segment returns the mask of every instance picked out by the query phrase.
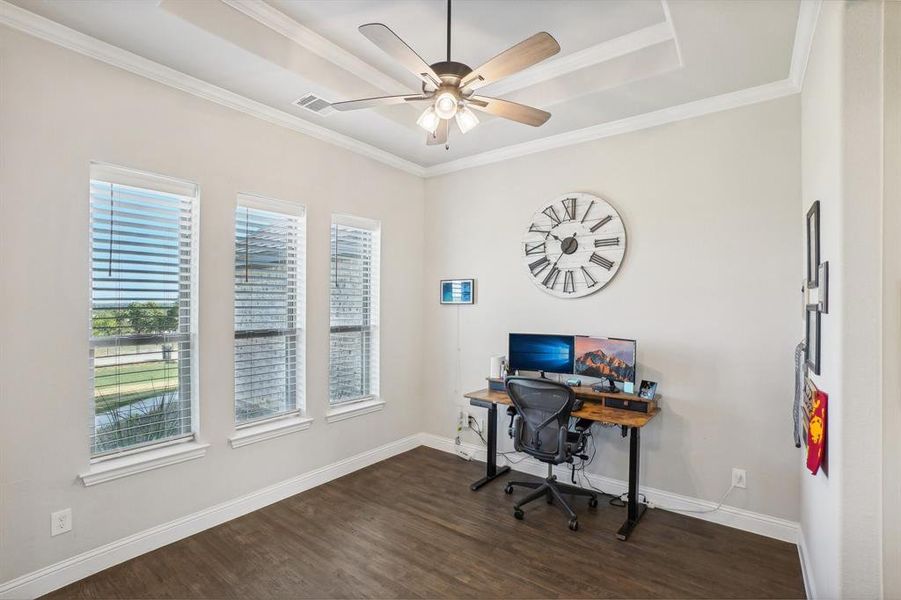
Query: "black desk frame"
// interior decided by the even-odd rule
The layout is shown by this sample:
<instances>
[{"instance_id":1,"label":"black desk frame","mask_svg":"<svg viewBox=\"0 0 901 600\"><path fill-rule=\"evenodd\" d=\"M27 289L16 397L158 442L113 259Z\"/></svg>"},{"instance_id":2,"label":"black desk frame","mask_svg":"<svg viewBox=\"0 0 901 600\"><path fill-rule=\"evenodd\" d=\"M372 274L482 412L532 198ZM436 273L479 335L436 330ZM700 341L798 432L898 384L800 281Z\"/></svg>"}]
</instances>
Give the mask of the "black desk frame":
<instances>
[{"instance_id":1,"label":"black desk frame","mask_svg":"<svg viewBox=\"0 0 901 600\"><path fill-rule=\"evenodd\" d=\"M497 420L498 412L496 403L476 400L471 400L471 405L488 409L488 424L486 468L487 471L486 476L471 484L470 489L475 491L491 481L509 472L511 467L505 465L498 470L496 461L497 453Z\"/></svg>"},{"instance_id":2,"label":"black desk frame","mask_svg":"<svg viewBox=\"0 0 901 600\"><path fill-rule=\"evenodd\" d=\"M628 539L647 509L647 505L639 501L640 427L633 427L622 426L622 434L624 438L628 434L630 438L629 473L627 511L627 519L617 532L617 539L624 541ZM472 491L476 491L488 483L510 471L510 466L497 467L497 420L498 412L496 403L484 400L470 399L470 405L488 409L486 476L473 483L470 487Z\"/></svg>"}]
</instances>

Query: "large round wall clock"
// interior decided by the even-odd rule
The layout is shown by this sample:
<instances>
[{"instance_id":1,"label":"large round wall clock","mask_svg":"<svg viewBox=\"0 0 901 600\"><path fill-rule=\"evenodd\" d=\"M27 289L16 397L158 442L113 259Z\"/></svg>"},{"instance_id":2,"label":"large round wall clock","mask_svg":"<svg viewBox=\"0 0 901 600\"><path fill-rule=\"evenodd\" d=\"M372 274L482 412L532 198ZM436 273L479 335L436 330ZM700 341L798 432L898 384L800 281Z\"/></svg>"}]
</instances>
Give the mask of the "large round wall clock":
<instances>
[{"instance_id":1,"label":"large round wall clock","mask_svg":"<svg viewBox=\"0 0 901 600\"><path fill-rule=\"evenodd\" d=\"M555 199L536 212L522 241L523 262L531 279L544 291L560 298L574 298L589 295L601 289L615 276L622 262L626 246L626 234L623 222L617 211L605 199L586 193L569 193Z\"/></svg>"}]
</instances>

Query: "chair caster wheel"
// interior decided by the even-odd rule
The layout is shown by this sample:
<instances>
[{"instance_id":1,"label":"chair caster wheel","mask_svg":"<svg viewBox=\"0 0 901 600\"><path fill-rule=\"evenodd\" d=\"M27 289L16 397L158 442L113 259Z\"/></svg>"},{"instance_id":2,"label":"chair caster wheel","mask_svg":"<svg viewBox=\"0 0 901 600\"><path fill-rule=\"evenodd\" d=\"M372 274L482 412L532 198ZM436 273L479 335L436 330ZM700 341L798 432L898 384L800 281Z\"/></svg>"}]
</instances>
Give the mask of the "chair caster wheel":
<instances>
[{"instance_id":1,"label":"chair caster wheel","mask_svg":"<svg viewBox=\"0 0 901 600\"><path fill-rule=\"evenodd\" d=\"M507 484L504 489L505 494L509 495L513 493L513 486L509 484Z\"/></svg>"},{"instance_id":2,"label":"chair caster wheel","mask_svg":"<svg viewBox=\"0 0 901 600\"><path fill-rule=\"evenodd\" d=\"M577 518L572 518L571 520L570 518L568 525L570 530L575 531L577 531L579 526Z\"/></svg>"},{"instance_id":3,"label":"chair caster wheel","mask_svg":"<svg viewBox=\"0 0 901 600\"><path fill-rule=\"evenodd\" d=\"M590 508L596 508L598 505L598 501L596 497L591 497L589 500L588 504Z\"/></svg>"},{"instance_id":4,"label":"chair caster wheel","mask_svg":"<svg viewBox=\"0 0 901 600\"><path fill-rule=\"evenodd\" d=\"M515 509L513 513L515 518L518 520L523 520L524 516L524 512L520 509Z\"/></svg>"}]
</instances>

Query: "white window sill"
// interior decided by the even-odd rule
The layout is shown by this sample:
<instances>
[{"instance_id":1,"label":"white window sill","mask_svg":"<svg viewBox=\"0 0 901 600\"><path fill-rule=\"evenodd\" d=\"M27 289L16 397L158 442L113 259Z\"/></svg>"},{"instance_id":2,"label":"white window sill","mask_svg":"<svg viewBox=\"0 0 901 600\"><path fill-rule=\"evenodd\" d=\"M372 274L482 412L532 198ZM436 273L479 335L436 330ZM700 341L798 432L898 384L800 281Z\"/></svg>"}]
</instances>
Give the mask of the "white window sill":
<instances>
[{"instance_id":1,"label":"white window sill","mask_svg":"<svg viewBox=\"0 0 901 600\"><path fill-rule=\"evenodd\" d=\"M238 428L236 434L229 438L229 442L232 448L237 448L274 438L309 429L314 419L295 414L257 424L252 424Z\"/></svg>"},{"instance_id":2,"label":"white window sill","mask_svg":"<svg viewBox=\"0 0 901 600\"><path fill-rule=\"evenodd\" d=\"M118 457L102 460L92 463L88 471L78 476L86 487L95 485L155 469L203 457L209 444L190 441Z\"/></svg>"},{"instance_id":3,"label":"white window sill","mask_svg":"<svg viewBox=\"0 0 901 600\"><path fill-rule=\"evenodd\" d=\"M345 405L340 405L330 410L326 413L326 419L328 423L331 423L347 419L382 410L385 405L385 401L375 397L348 403Z\"/></svg>"}]
</instances>

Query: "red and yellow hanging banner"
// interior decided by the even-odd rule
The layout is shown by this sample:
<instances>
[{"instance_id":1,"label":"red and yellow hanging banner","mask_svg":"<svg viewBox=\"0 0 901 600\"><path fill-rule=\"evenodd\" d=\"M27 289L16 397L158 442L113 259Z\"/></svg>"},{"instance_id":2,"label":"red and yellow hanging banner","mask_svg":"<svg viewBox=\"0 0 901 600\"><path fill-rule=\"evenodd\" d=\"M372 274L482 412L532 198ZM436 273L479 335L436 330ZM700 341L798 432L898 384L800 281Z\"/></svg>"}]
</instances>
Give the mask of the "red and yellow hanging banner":
<instances>
[{"instance_id":1,"label":"red and yellow hanging banner","mask_svg":"<svg viewBox=\"0 0 901 600\"><path fill-rule=\"evenodd\" d=\"M807 413L808 419L807 428L807 468L815 475L823 464L827 443L827 417L828 395L812 386L811 387Z\"/></svg>"}]
</instances>

